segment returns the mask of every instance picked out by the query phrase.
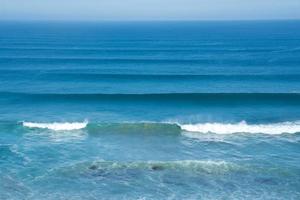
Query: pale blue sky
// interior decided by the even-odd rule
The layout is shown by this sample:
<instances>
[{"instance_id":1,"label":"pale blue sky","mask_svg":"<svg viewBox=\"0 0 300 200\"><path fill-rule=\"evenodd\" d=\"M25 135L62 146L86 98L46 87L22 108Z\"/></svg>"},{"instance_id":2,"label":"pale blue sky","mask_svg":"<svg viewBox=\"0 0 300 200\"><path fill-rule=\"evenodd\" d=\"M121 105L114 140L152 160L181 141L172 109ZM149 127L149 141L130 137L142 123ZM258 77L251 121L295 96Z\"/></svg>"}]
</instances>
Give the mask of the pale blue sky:
<instances>
[{"instance_id":1,"label":"pale blue sky","mask_svg":"<svg viewBox=\"0 0 300 200\"><path fill-rule=\"evenodd\" d=\"M233 20L256 19L300 19L300 0L0 0L0 20Z\"/></svg>"}]
</instances>

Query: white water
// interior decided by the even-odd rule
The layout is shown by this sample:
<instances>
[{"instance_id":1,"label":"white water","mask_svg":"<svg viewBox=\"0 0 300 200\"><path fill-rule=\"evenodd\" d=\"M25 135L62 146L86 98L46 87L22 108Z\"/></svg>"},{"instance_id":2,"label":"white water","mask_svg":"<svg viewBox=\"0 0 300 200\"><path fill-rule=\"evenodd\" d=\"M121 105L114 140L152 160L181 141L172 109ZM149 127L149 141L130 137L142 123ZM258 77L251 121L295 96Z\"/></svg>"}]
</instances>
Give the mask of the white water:
<instances>
[{"instance_id":1,"label":"white water","mask_svg":"<svg viewBox=\"0 0 300 200\"><path fill-rule=\"evenodd\" d=\"M35 128L49 129L57 131L68 130L75 130L82 129L86 127L88 123L89 122L86 121L82 122L67 122L61 123L57 122L49 123L45 123L27 122L22 122L24 127Z\"/></svg>"},{"instance_id":2,"label":"white water","mask_svg":"<svg viewBox=\"0 0 300 200\"><path fill-rule=\"evenodd\" d=\"M237 123L209 123L187 124L178 124L183 131L203 133L229 134L240 133L255 133L272 134L276 134L291 133L289 134L300 132L300 121L290 122L285 122L269 124L248 124L244 121ZM68 131L82 129L86 127L89 121L85 121L83 122L58 122L48 123L26 122L22 122L24 127L48 129L57 131L68 130Z\"/></svg>"},{"instance_id":3,"label":"white water","mask_svg":"<svg viewBox=\"0 0 300 200\"><path fill-rule=\"evenodd\" d=\"M295 133L300 132L300 121L291 122L287 122L268 124L248 124L244 121L241 121L243 122L233 124L227 123L228 124L222 123L208 123L190 124L186 124L180 125L181 129L185 131L193 132L206 133L226 134L241 133L257 133L272 134Z\"/></svg>"}]
</instances>

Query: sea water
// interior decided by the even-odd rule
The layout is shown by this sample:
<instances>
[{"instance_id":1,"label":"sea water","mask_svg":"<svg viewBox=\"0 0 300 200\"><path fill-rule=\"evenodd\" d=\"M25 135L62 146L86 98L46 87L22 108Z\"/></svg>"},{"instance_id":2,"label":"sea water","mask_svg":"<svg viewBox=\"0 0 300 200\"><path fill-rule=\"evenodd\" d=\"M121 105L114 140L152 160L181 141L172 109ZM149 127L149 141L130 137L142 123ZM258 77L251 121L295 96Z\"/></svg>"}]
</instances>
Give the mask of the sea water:
<instances>
[{"instance_id":1,"label":"sea water","mask_svg":"<svg viewBox=\"0 0 300 200\"><path fill-rule=\"evenodd\" d=\"M257 21L213 22L0 22L0 199L174 199L300 199L300 21Z\"/></svg>"}]
</instances>

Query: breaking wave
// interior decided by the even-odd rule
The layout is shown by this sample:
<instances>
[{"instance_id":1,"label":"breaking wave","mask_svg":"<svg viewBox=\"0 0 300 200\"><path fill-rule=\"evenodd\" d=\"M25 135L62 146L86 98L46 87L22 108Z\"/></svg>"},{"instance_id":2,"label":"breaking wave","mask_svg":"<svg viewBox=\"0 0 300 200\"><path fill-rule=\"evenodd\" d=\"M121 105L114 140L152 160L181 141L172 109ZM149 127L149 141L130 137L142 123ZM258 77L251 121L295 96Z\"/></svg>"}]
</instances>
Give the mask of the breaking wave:
<instances>
[{"instance_id":1,"label":"breaking wave","mask_svg":"<svg viewBox=\"0 0 300 200\"><path fill-rule=\"evenodd\" d=\"M37 128L48 129L58 131L69 130L67 131L74 130L82 129L86 127L88 123L89 122L85 121L83 122L67 122L61 123L57 122L51 123L44 123L26 122L22 122L22 123L24 127L33 128Z\"/></svg>"},{"instance_id":2,"label":"breaking wave","mask_svg":"<svg viewBox=\"0 0 300 200\"><path fill-rule=\"evenodd\" d=\"M129 123L89 123L87 120L82 122L58 122L48 123L26 122L22 122L23 127L32 128L49 129L55 131L69 131L83 129L87 129L88 133L110 132L114 132L121 133L125 132L144 133L179 133L183 131L185 132L204 133L227 134L242 133L259 134L257 133L268 134L272 134L272 135L288 133L291 134L300 132L300 121L290 122L285 122L265 124L249 124L244 121L237 123L204 123L190 124L168 123L145 122Z\"/></svg>"},{"instance_id":3,"label":"breaking wave","mask_svg":"<svg viewBox=\"0 0 300 200\"><path fill-rule=\"evenodd\" d=\"M243 121L242 122L233 124L227 123L229 124L223 123L208 123L190 124L180 125L181 129L185 131L193 132L206 133L226 134L241 133L256 133L273 134L294 133L300 132L300 121L292 122L287 122L268 124L248 124L247 122Z\"/></svg>"}]
</instances>

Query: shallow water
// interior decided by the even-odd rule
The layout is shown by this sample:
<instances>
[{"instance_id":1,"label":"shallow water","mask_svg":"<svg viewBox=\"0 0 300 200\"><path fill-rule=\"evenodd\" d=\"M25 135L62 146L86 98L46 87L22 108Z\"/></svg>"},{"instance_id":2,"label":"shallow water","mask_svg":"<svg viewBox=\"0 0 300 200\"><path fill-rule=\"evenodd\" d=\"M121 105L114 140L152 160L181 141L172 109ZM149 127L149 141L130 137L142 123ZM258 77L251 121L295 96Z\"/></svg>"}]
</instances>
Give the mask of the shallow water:
<instances>
[{"instance_id":1,"label":"shallow water","mask_svg":"<svg viewBox=\"0 0 300 200\"><path fill-rule=\"evenodd\" d=\"M300 21L266 21L262 22L213 22L69 23L42 23L0 22L0 199L300 199L300 193L300 58Z\"/></svg>"}]
</instances>

